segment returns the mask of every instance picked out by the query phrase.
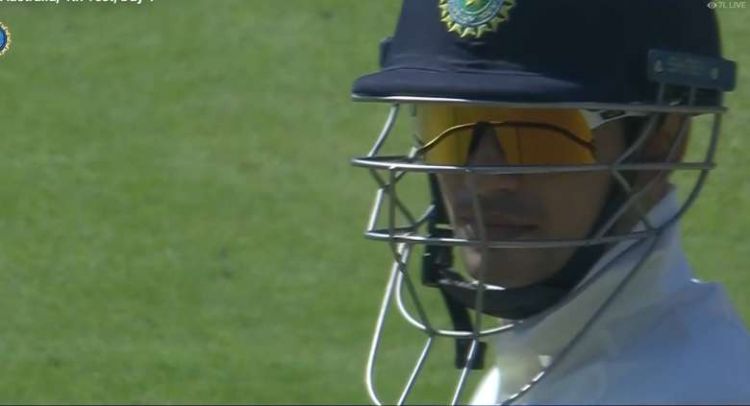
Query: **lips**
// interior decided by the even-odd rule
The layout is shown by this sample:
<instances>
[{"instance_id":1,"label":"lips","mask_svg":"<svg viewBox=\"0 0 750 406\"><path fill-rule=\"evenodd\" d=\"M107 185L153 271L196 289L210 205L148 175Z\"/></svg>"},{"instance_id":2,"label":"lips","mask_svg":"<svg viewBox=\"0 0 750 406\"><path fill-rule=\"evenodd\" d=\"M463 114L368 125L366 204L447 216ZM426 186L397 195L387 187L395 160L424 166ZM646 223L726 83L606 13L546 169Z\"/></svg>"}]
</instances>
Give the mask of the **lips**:
<instances>
[{"instance_id":1,"label":"lips","mask_svg":"<svg viewBox=\"0 0 750 406\"><path fill-rule=\"evenodd\" d=\"M486 219L485 224L485 231L489 240L502 240L515 239L532 233L538 229L537 225L528 222L524 222L502 218L491 217ZM458 219L462 226L467 232L469 239L480 239L480 234L478 229L476 229L476 220L469 217L462 217Z\"/></svg>"},{"instance_id":2,"label":"lips","mask_svg":"<svg viewBox=\"0 0 750 406\"><path fill-rule=\"evenodd\" d=\"M486 225L486 230L488 239L493 240L498 240L517 239L527 235L535 231L538 227L530 225Z\"/></svg>"}]
</instances>

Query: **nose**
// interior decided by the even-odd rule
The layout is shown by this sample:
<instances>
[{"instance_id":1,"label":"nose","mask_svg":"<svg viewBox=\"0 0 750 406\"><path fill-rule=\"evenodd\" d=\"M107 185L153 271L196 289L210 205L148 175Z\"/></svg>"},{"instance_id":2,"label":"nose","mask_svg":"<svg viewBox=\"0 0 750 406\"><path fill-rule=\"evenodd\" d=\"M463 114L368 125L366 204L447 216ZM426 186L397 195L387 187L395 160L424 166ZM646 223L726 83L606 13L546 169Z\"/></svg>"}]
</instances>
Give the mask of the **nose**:
<instances>
[{"instance_id":1,"label":"nose","mask_svg":"<svg viewBox=\"0 0 750 406\"><path fill-rule=\"evenodd\" d=\"M509 164L505 150L497 135L498 129L487 123L479 122L474 128L472 139L467 158L467 164L474 166L500 166ZM480 175L475 178L479 191L513 190L517 189L520 183L520 175ZM511 129L506 129L503 131L514 131Z\"/></svg>"}]
</instances>

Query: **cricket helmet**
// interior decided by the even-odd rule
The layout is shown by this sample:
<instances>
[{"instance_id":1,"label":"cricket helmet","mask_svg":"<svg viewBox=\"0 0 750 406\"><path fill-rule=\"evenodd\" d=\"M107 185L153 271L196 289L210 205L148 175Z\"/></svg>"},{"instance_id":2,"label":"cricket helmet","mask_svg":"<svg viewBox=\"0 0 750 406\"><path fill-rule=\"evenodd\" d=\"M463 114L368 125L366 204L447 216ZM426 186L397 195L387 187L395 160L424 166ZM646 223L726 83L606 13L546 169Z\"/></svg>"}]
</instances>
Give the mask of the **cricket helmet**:
<instances>
[{"instance_id":1,"label":"cricket helmet","mask_svg":"<svg viewBox=\"0 0 750 406\"><path fill-rule=\"evenodd\" d=\"M451 401L458 403L470 371L481 367L485 337L513 330L514 323L552 311L586 275L587 270L610 244L628 240L642 242L653 240L684 213L698 195L713 164L723 107L723 93L734 89L736 64L722 58L717 17L704 0L404 0L394 35L380 43L380 70L357 79L352 87L353 100L392 103L387 121L367 156L353 159L353 165L368 169L379 187L365 233L368 238L387 242L394 259L371 348L365 380L373 402L382 403L374 385L374 369L386 316L393 305L409 323L426 334L427 342L397 402L404 403L417 380L435 338L456 339L456 366L462 371ZM454 173L465 177L602 171L612 173L614 187L586 238L546 240L459 238L452 231L436 175ZM455 270L452 249L461 246L501 249L579 247L568 263L550 280L519 288L494 287L481 277L473 278ZM615 224L626 212L637 207L640 195L651 183L638 190L631 185L634 173L652 170L662 176L682 170L699 174L680 211L666 224L651 225L641 212L641 226L626 232L616 232ZM688 135L688 119L682 122L662 162L639 162L639 154L669 115L712 117L705 156L696 162L680 161L678 149ZM583 149L566 144L565 136L583 146L591 144L593 131L607 122L634 117L639 123L622 155L613 163L601 164ZM432 323L412 280L410 256L421 253L420 279L423 285L436 288L446 304L453 328L440 328ZM471 165L464 159L482 133L492 127L500 148L523 150L496 165ZM412 150L399 156L381 153L394 132L395 124L403 105L409 107L417 121ZM416 210L400 198L399 184L412 175L427 179L428 205ZM511 321L500 326L481 328L483 313ZM508 400L517 400L535 386L535 381ZM505 128L513 128L515 137L502 137ZM412 310L403 301L404 293L413 301Z\"/></svg>"}]
</instances>

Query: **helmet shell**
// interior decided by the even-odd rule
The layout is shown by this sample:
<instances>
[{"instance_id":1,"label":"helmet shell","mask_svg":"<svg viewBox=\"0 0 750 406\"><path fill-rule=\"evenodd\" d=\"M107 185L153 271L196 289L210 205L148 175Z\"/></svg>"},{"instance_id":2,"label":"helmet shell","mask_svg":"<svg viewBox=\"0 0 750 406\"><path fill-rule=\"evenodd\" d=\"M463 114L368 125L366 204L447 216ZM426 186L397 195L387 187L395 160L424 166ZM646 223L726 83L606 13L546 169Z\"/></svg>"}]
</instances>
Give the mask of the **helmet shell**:
<instances>
[{"instance_id":1,"label":"helmet shell","mask_svg":"<svg viewBox=\"0 0 750 406\"><path fill-rule=\"evenodd\" d=\"M354 98L376 99L397 97L529 103L553 103L576 102L619 104L658 104L659 83L656 77L663 65L652 56L654 52L676 53L686 59L676 61L677 70L685 68L688 78L679 82L685 94L691 85L700 89L692 101L693 105L717 106L721 104L721 91L734 87L734 65L722 59L716 13L700 0L404 0L395 35L382 43L381 50L381 71L358 78L352 89Z\"/></svg>"}]
</instances>

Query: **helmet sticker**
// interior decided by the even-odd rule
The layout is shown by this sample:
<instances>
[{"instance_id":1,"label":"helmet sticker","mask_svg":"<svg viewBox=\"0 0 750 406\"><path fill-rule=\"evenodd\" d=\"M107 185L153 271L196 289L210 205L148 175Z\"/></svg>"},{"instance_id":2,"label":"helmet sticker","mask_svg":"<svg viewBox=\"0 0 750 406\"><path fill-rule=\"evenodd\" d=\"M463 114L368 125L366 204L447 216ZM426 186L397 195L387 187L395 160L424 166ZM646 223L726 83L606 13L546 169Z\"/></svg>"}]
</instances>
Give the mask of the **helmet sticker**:
<instances>
[{"instance_id":1,"label":"helmet sticker","mask_svg":"<svg viewBox=\"0 0 750 406\"><path fill-rule=\"evenodd\" d=\"M441 10L441 19L446 25L449 32L454 32L462 38L472 37L479 40L487 32L495 32L502 23L508 20L510 11L516 5L516 0L440 0L439 6Z\"/></svg>"}]
</instances>

